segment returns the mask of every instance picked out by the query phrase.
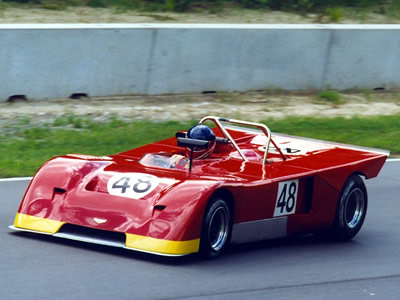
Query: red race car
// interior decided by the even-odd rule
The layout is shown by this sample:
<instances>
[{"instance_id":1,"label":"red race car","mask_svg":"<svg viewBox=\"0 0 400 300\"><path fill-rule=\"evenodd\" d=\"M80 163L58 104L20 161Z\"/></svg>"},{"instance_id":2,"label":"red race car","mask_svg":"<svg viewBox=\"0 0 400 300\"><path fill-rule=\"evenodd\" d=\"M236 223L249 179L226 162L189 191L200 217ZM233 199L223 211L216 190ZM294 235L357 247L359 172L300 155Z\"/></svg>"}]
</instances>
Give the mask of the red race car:
<instances>
[{"instance_id":1,"label":"red race car","mask_svg":"<svg viewBox=\"0 0 400 300\"><path fill-rule=\"evenodd\" d=\"M31 181L20 206L12 229L52 235L59 237L163 255L176 256L199 252L208 258L220 255L230 243L235 244L288 236L300 233L322 233L339 240L349 240L355 236L363 224L367 210L367 192L362 177L368 179L377 176L389 153L383 150L364 148L271 133L268 127L262 124L209 116L187 131L178 132L174 137L114 155L103 157L72 154L51 159L42 166Z\"/></svg>"}]
</instances>

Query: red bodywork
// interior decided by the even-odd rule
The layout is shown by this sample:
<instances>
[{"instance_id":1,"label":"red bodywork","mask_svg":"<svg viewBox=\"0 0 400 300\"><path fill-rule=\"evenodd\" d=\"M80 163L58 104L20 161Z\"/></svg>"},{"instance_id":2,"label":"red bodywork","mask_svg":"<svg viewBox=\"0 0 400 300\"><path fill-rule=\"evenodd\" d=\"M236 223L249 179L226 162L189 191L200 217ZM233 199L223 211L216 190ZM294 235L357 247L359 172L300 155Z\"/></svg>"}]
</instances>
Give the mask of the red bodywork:
<instances>
[{"instance_id":1,"label":"red bodywork","mask_svg":"<svg viewBox=\"0 0 400 300\"><path fill-rule=\"evenodd\" d=\"M44 164L31 181L18 211L14 229L19 229L40 232L42 220L59 221L61 227L47 233L54 234L67 224L142 237L157 241L198 241L190 250L171 250L150 246L142 247L131 246L137 250L169 255L180 255L198 251L198 242L200 238L205 207L213 194L220 193L230 204L233 217L232 242L237 243L321 230L329 227L333 223L340 191L348 177L356 172L368 179L377 176L387 157L387 152L273 134L272 139L283 154L271 148L263 165L265 136L262 132L233 127L226 129L249 160L245 161L230 144L218 144L212 155L208 159L194 160L192 170L144 165L140 160L145 154L156 153L164 155L180 154L185 156L185 148L177 146L177 138L171 138L108 157L97 157L81 155L68 155L54 158ZM287 206L294 200L295 208L280 215L277 205L280 195L279 188L286 187L281 183L287 183L289 188L292 181L297 193L291 201L288 190ZM135 200L135 196L123 197L132 188L144 194ZM215 129L216 136L223 136L219 130ZM29 218L27 222L20 220L22 216ZM32 222L39 225L30 227Z\"/></svg>"}]
</instances>

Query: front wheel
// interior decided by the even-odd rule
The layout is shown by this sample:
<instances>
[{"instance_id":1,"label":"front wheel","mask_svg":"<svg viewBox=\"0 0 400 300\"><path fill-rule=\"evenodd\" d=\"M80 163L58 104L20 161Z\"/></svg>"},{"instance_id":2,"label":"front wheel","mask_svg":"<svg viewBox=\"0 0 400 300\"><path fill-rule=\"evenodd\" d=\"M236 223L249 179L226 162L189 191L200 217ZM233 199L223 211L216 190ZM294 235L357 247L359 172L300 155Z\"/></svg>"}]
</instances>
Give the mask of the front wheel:
<instances>
[{"instance_id":1,"label":"front wheel","mask_svg":"<svg viewBox=\"0 0 400 300\"><path fill-rule=\"evenodd\" d=\"M346 182L340 194L336 215L332 230L333 237L338 240L342 241L346 241L351 239L358 233L362 226L367 212L367 193L365 185L362 179L357 175L352 175Z\"/></svg>"},{"instance_id":2,"label":"front wheel","mask_svg":"<svg viewBox=\"0 0 400 300\"><path fill-rule=\"evenodd\" d=\"M222 253L229 243L231 234L231 215L229 207L226 202L226 201L220 198L213 198L209 203L206 209L203 221L201 237L200 244L200 251L201 255L211 258L219 256Z\"/></svg>"}]
</instances>

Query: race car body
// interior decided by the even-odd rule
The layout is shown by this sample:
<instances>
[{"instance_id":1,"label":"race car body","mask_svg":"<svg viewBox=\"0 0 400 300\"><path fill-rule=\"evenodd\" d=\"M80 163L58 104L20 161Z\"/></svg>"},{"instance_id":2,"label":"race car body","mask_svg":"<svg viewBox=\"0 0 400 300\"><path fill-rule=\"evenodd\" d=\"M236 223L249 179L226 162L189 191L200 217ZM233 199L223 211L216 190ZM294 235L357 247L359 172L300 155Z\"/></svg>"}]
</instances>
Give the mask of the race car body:
<instances>
[{"instance_id":1,"label":"race car body","mask_svg":"<svg viewBox=\"0 0 400 300\"><path fill-rule=\"evenodd\" d=\"M195 158L194 153L199 149L208 147L211 142L192 138L184 131L171 138L114 155L105 157L72 154L51 159L40 168L32 180L19 207L12 229L41 233L66 238L164 255L183 255L199 252L210 257L218 256L231 243L242 243L288 236L299 233L322 232L341 240L351 239L361 228L367 211L367 192L361 176L367 179L377 176L389 153L385 151L331 143L271 133L268 127L262 124L214 117L204 117L199 124L214 123L215 144L206 158Z\"/></svg>"}]
</instances>

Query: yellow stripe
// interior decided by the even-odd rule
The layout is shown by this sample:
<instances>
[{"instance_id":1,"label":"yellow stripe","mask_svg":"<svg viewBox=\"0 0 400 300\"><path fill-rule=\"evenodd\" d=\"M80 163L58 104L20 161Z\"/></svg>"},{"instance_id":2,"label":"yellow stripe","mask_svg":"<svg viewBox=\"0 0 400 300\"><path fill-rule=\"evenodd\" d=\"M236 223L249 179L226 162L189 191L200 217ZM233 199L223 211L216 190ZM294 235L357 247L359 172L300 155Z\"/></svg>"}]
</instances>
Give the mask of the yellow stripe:
<instances>
[{"instance_id":1,"label":"yellow stripe","mask_svg":"<svg viewBox=\"0 0 400 300\"><path fill-rule=\"evenodd\" d=\"M174 241L158 239L139 235L131 234L126 233L126 245L128 248L132 248L143 251L154 252L162 254L171 255L181 255L193 253L198 252L199 250L200 239L197 239L185 241Z\"/></svg>"},{"instance_id":2,"label":"yellow stripe","mask_svg":"<svg viewBox=\"0 0 400 300\"><path fill-rule=\"evenodd\" d=\"M59 221L49 219L41 218L24 214L17 213L14 223L15 227L27 229L37 231L43 232L50 233L52 234L57 232L64 223Z\"/></svg>"},{"instance_id":3,"label":"yellow stripe","mask_svg":"<svg viewBox=\"0 0 400 300\"><path fill-rule=\"evenodd\" d=\"M199 250L200 239L197 239L185 241L173 241L154 238L145 236L126 233L126 247L141 251L152 252L168 255L183 255L198 252ZM65 222L48 219L17 213L14 223L15 227L52 234L57 233L61 227Z\"/></svg>"}]
</instances>

